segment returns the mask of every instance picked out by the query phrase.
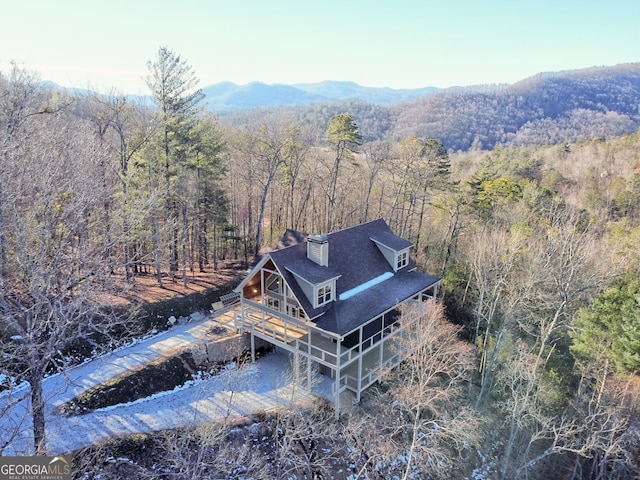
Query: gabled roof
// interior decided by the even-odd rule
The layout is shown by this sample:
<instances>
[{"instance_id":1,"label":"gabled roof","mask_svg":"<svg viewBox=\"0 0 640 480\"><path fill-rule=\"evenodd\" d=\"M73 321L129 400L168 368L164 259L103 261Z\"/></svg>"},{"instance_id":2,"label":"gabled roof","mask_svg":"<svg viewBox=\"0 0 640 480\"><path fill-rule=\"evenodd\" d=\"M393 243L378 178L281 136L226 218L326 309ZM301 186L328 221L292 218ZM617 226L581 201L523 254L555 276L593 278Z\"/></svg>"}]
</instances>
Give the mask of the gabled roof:
<instances>
[{"instance_id":1,"label":"gabled roof","mask_svg":"<svg viewBox=\"0 0 640 480\"><path fill-rule=\"evenodd\" d=\"M340 277L340 273L329 267L323 267L311 261L305 256L305 258L299 258L285 265L286 269L295 275L302 278L309 283L316 285Z\"/></svg>"},{"instance_id":2,"label":"gabled roof","mask_svg":"<svg viewBox=\"0 0 640 480\"><path fill-rule=\"evenodd\" d=\"M400 237L394 234L390 230L376 233L370 237L373 241L389 248L396 251L400 251L409 248L413 246L413 244L407 240Z\"/></svg>"},{"instance_id":3,"label":"gabled roof","mask_svg":"<svg viewBox=\"0 0 640 480\"><path fill-rule=\"evenodd\" d=\"M410 247L411 243L393 234L385 221L381 219L327 234L329 253L328 267L319 266L307 258L306 241L295 243L306 235L287 232L288 239L295 238L293 245L267 253L291 289L309 318L314 321L319 328L342 335L349 332L363 323L391 309L396 305L439 282L440 278L415 271L415 262L410 259L407 266L395 272L378 247L377 242L397 251ZM335 300L315 310L299 285L295 275L314 285L337 277Z\"/></svg>"}]
</instances>

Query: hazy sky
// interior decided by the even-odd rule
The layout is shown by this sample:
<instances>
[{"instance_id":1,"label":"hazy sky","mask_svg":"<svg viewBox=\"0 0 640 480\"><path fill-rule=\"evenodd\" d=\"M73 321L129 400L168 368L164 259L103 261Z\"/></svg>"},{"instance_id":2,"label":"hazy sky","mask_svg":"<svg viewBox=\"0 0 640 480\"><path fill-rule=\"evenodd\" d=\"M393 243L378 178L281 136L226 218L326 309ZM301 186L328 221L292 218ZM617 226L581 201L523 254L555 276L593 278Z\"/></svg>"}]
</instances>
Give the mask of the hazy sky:
<instances>
[{"instance_id":1,"label":"hazy sky","mask_svg":"<svg viewBox=\"0 0 640 480\"><path fill-rule=\"evenodd\" d=\"M0 71L6 72L12 60L61 85L106 90L113 88L119 93L146 93L147 61L155 58L160 45L179 53L194 69L203 86L226 80L241 84L259 80L266 83L297 83L330 80L352 80L364 86L407 88L514 82L536 73L640 61L640 0L226 0L106 0L0 0Z\"/></svg>"}]
</instances>

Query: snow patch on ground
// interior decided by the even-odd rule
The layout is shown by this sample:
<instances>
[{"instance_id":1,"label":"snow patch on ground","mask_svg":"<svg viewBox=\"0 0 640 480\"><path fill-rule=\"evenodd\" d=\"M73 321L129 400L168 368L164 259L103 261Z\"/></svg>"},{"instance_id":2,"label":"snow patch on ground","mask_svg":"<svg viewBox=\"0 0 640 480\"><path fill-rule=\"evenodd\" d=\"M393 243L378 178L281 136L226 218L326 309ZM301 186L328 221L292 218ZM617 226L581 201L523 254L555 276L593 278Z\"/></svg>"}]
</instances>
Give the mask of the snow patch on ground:
<instances>
[{"instance_id":1,"label":"snow patch on ground","mask_svg":"<svg viewBox=\"0 0 640 480\"><path fill-rule=\"evenodd\" d=\"M288 355L278 352L265 355L252 364L240 365L230 364L217 375L207 378L197 378L173 390L160 393L125 404L111 406L79 416L56 415L56 408L89 389L185 346L202 342L216 322L209 317L200 321L176 326L151 338L134 341L106 355L92 359L65 372L48 376L43 383L46 406L48 448L52 454L63 453L123 435L187 426L195 423L249 415L256 411L273 409L308 396L309 392L291 381L291 362ZM29 455L33 452L32 430L28 399L17 398L18 390L23 389L28 393L28 385L0 393L0 410L7 408L0 419L0 444L8 443L3 455ZM314 390L331 398L331 380L324 376Z\"/></svg>"}]
</instances>

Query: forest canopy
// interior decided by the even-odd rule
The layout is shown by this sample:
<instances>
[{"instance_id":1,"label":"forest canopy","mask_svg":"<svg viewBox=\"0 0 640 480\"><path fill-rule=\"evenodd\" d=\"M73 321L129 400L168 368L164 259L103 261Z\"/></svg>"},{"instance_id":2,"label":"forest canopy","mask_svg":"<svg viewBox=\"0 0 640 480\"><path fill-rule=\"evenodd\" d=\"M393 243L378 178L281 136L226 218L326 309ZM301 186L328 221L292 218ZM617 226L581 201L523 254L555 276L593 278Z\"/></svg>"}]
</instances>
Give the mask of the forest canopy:
<instances>
[{"instance_id":1,"label":"forest canopy","mask_svg":"<svg viewBox=\"0 0 640 480\"><path fill-rule=\"evenodd\" d=\"M67 342L97 331L112 334L117 317L99 301L149 276L160 286L189 285L195 272L216 273L222 265L237 265L241 275L263 249L273 247L286 229L321 234L383 217L395 233L413 243L411 254L420 269L443 278L441 317L432 320L447 340L435 345L447 355L412 357L396 379L386 379L349 419L297 429L295 435L324 435L346 443L358 469L374 479L378 472L423 478L481 478L490 474L502 478L631 478L640 474L638 273L640 266L640 136L637 106L640 102L640 67L634 65L558 77L541 76L508 88L489 91L444 92L387 108L355 101L321 106L246 111L220 116L203 106L196 71L177 53L162 47L148 65L153 105L120 95L79 94L46 87L31 73L18 68L0 75L0 305L2 370L16 382L27 381L35 393L45 375L68 367ZM33 397L36 447L45 445L44 411L37 395ZM387 439L358 436L368 421L386 426ZM304 414L295 415L287 426L304 425ZM438 359L453 368L440 375ZM315 467L324 474L321 454ZM419 392L409 399L401 392Z\"/></svg>"}]
</instances>

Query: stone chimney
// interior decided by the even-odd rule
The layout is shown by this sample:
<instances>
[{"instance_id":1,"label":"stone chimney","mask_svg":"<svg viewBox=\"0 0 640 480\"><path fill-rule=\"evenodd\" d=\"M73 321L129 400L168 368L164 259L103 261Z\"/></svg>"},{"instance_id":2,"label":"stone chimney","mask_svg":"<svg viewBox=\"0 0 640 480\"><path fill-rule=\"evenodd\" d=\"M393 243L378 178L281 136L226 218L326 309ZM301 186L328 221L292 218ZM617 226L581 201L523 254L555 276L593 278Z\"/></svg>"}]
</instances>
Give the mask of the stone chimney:
<instances>
[{"instance_id":1,"label":"stone chimney","mask_svg":"<svg viewBox=\"0 0 640 480\"><path fill-rule=\"evenodd\" d=\"M307 241L307 258L321 266L328 266L328 238L326 235L314 234L309 234Z\"/></svg>"}]
</instances>

